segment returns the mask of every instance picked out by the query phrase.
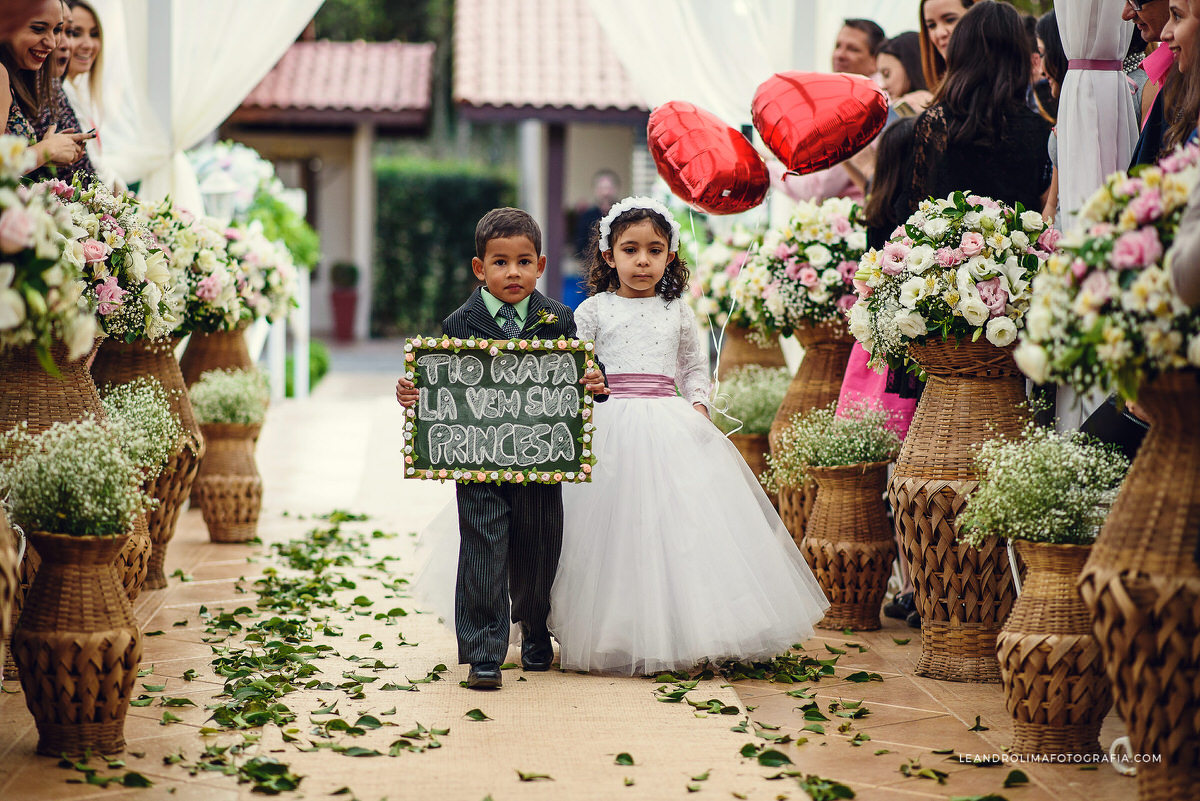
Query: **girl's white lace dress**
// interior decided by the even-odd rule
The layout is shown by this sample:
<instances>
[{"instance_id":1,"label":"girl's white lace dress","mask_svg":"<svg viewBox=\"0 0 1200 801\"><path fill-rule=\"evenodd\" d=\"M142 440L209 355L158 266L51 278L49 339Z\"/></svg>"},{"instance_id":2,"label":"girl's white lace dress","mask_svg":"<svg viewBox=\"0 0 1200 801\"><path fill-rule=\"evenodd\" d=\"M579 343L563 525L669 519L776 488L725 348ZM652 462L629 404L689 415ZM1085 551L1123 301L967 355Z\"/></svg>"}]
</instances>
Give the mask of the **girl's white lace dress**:
<instances>
[{"instance_id":1,"label":"girl's white lace dress","mask_svg":"<svg viewBox=\"0 0 1200 801\"><path fill-rule=\"evenodd\" d=\"M613 393L607 402L595 404L594 472L591 484L564 485L564 543L551 600L550 627L560 645L560 659L563 669L633 674L688 668L703 660L769 658L810 636L829 603L761 487L733 445L691 405L710 396L708 366L693 313L682 299L626 298L605 292L583 302L575 313L579 338L594 339Z\"/></svg>"}]
</instances>

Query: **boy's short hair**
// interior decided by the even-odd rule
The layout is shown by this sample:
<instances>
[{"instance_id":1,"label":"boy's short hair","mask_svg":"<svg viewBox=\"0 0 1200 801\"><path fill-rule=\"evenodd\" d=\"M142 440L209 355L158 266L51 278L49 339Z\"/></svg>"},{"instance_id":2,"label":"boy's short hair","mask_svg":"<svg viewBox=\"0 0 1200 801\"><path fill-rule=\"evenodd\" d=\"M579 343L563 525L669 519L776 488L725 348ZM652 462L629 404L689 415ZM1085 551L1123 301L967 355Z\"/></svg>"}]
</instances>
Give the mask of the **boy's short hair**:
<instances>
[{"instance_id":1,"label":"boy's short hair","mask_svg":"<svg viewBox=\"0 0 1200 801\"><path fill-rule=\"evenodd\" d=\"M505 207L491 210L483 216L477 225L475 233L476 256L482 260L485 256L487 243L494 239L523 236L529 239L533 245L538 256L542 253L542 239L540 227L531 215L521 209Z\"/></svg>"}]
</instances>

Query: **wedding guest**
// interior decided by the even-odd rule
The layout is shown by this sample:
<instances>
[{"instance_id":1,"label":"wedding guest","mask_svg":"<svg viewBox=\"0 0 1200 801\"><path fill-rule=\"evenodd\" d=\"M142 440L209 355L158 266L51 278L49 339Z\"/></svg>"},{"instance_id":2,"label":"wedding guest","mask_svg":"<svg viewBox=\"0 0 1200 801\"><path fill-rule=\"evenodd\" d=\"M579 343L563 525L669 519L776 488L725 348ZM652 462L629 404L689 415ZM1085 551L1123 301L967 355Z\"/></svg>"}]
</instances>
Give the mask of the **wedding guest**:
<instances>
[{"instance_id":1,"label":"wedding guest","mask_svg":"<svg viewBox=\"0 0 1200 801\"><path fill-rule=\"evenodd\" d=\"M63 88L76 115L85 128L99 131L103 117L103 29L100 18L92 5L82 0L69 0L70 16L68 29L73 41L71 61ZM107 186L123 189L123 185L103 157L103 142L98 136L86 143L87 153L97 176Z\"/></svg>"},{"instance_id":2,"label":"wedding guest","mask_svg":"<svg viewBox=\"0 0 1200 801\"><path fill-rule=\"evenodd\" d=\"M900 34L884 43L880 48L876 60L882 85L891 100L891 109L900 117L913 117L925 109L932 101L932 93L927 90L921 65L920 36L914 30Z\"/></svg>"},{"instance_id":3,"label":"wedding guest","mask_svg":"<svg viewBox=\"0 0 1200 801\"><path fill-rule=\"evenodd\" d=\"M1172 77L1171 64L1174 57L1168 48L1159 47L1142 61L1141 67L1148 77L1149 86L1143 91L1142 104L1144 112L1142 119L1142 130L1130 166L1155 162L1159 157L1162 148L1166 125L1164 121L1167 108L1173 105L1172 101L1177 99L1179 82ZM1121 18L1127 21L1133 21L1143 40L1150 44L1160 43L1162 30L1167 22L1169 11L1168 0L1127 0L1123 8Z\"/></svg>"},{"instance_id":4,"label":"wedding guest","mask_svg":"<svg viewBox=\"0 0 1200 801\"><path fill-rule=\"evenodd\" d=\"M973 4L975 0L921 0L919 11L921 61L926 86L935 91L945 75L947 54L952 33L963 16Z\"/></svg>"},{"instance_id":5,"label":"wedding guest","mask_svg":"<svg viewBox=\"0 0 1200 801\"><path fill-rule=\"evenodd\" d=\"M22 137L33 143L31 149L35 155L34 167L50 164L65 166L77 161L83 152L83 143L89 136L76 132L59 132L53 123L40 138L35 133L33 122L48 104L51 96L51 56L57 47L56 38L65 24L64 10L60 0L43 0L27 23L0 40L0 102L6 122L5 133Z\"/></svg>"},{"instance_id":6,"label":"wedding guest","mask_svg":"<svg viewBox=\"0 0 1200 801\"><path fill-rule=\"evenodd\" d=\"M68 18L57 37L59 44L52 58L49 102L34 122L35 134L42 138L53 124L61 131L78 131L82 130L76 115L63 90L63 83L71 58L73 40L69 37L70 23ZM67 165L57 165L53 170L49 167L43 167L30 175L30 181L40 181L55 177L67 183L73 183L77 176L84 188L91 184L95 172L85 148L79 159Z\"/></svg>"},{"instance_id":7,"label":"wedding guest","mask_svg":"<svg viewBox=\"0 0 1200 801\"><path fill-rule=\"evenodd\" d=\"M917 119L907 211L913 212L925 197L945 197L959 189L1013 205L1020 203L1027 209L1040 210L1052 176L1047 146L1050 125L1025 104L1031 66L1028 44L1019 14L1008 4L982 0L971 7L958 24L947 50L947 73L936 94L934 104Z\"/></svg>"},{"instance_id":8,"label":"wedding guest","mask_svg":"<svg viewBox=\"0 0 1200 801\"><path fill-rule=\"evenodd\" d=\"M846 19L836 38L832 61L833 71L870 76L877 71L876 59L880 48L886 39L883 29L874 21L867 19Z\"/></svg>"},{"instance_id":9,"label":"wedding guest","mask_svg":"<svg viewBox=\"0 0 1200 801\"><path fill-rule=\"evenodd\" d=\"M1175 64L1178 74L1174 81L1179 84L1178 102L1168 109L1170 114L1164 134L1161 156L1185 141L1195 141L1197 133L1197 117L1200 112L1200 59L1197 54L1197 48L1200 43L1200 18L1193 9L1195 5L1188 0L1170 0L1168 20L1162 31L1163 46L1169 49L1175 56Z\"/></svg>"},{"instance_id":10,"label":"wedding guest","mask_svg":"<svg viewBox=\"0 0 1200 801\"><path fill-rule=\"evenodd\" d=\"M1055 12L1051 10L1039 19L1037 25L1037 43L1051 98L1055 101L1051 109L1042 108L1042 112L1053 126L1056 121L1058 100L1069 63L1062 45ZM1053 168L1051 183L1043 210L1043 216L1049 219L1058 219L1058 196L1059 178L1056 128L1052 129L1048 141L1048 152Z\"/></svg>"}]
</instances>

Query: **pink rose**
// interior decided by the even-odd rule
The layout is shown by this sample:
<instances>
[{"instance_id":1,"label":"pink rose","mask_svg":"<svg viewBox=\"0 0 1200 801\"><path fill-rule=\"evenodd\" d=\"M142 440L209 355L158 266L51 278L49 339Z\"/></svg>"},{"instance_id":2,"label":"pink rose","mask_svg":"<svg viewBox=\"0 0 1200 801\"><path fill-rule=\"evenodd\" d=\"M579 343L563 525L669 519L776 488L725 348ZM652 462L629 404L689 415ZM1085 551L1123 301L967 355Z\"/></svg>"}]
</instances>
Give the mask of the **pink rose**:
<instances>
[{"instance_id":1,"label":"pink rose","mask_svg":"<svg viewBox=\"0 0 1200 801\"><path fill-rule=\"evenodd\" d=\"M742 253L734 258L725 269L725 272L728 277L733 278L739 274L748 256L748 253Z\"/></svg>"},{"instance_id":2,"label":"pink rose","mask_svg":"<svg viewBox=\"0 0 1200 801\"><path fill-rule=\"evenodd\" d=\"M986 209L993 210L997 210L1000 208L1000 204L989 198L976 195L969 195L966 199L968 203L973 206L981 206Z\"/></svg>"},{"instance_id":3,"label":"pink rose","mask_svg":"<svg viewBox=\"0 0 1200 801\"><path fill-rule=\"evenodd\" d=\"M1112 284L1106 273L1097 271L1090 274L1082 283L1081 290L1093 296L1099 305L1108 301L1112 295Z\"/></svg>"},{"instance_id":4,"label":"pink rose","mask_svg":"<svg viewBox=\"0 0 1200 801\"><path fill-rule=\"evenodd\" d=\"M838 216L831 221L831 230L836 234L840 236L844 236L848 234L852 231L852 226L848 218L844 216Z\"/></svg>"},{"instance_id":5,"label":"pink rose","mask_svg":"<svg viewBox=\"0 0 1200 801\"><path fill-rule=\"evenodd\" d=\"M84 242L83 247L84 258L86 262L90 263L102 261L109 255L110 249L108 245L95 239L90 238Z\"/></svg>"},{"instance_id":6,"label":"pink rose","mask_svg":"<svg viewBox=\"0 0 1200 801\"><path fill-rule=\"evenodd\" d=\"M244 237L243 232L239 229L231 227L225 229L224 234L227 239L233 241L241 241Z\"/></svg>"},{"instance_id":7,"label":"pink rose","mask_svg":"<svg viewBox=\"0 0 1200 801\"><path fill-rule=\"evenodd\" d=\"M905 234L905 228L903 224L899 224L893 231L889 236L889 239L895 239Z\"/></svg>"},{"instance_id":8,"label":"pink rose","mask_svg":"<svg viewBox=\"0 0 1200 801\"><path fill-rule=\"evenodd\" d=\"M125 232L124 228L120 226L117 220L109 214L103 214L100 218L100 223L105 230L115 232L120 236L124 236Z\"/></svg>"},{"instance_id":9,"label":"pink rose","mask_svg":"<svg viewBox=\"0 0 1200 801\"><path fill-rule=\"evenodd\" d=\"M993 318L1004 313L1008 298L1008 292L1003 288L1000 276L976 283L983 304L987 306Z\"/></svg>"},{"instance_id":10,"label":"pink rose","mask_svg":"<svg viewBox=\"0 0 1200 801\"><path fill-rule=\"evenodd\" d=\"M959 260L956 255L961 251L945 247L935 250L935 259L938 265L944 269L948 269L957 265Z\"/></svg>"},{"instance_id":11,"label":"pink rose","mask_svg":"<svg viewBox=\"0 0 1200 801\"><path fill-rule=\"evenodd\" d=\"M1088 272L1090 268L1088 264L1081 258L1077 258L1072 262L1071 267L1072 273L1077 280L1082 280Z\"/></svg>"},{"instance_id":12,"label":"pink rose","mask_svg":"<svg viewBox=\"0 0 1200 801\"><path fill-rule=\"evenodd\" d=\"M220 293L220 285L216 276L211 275L202 279L198 284L196 290L196 295L200 300L209 301L216 299Z\"/></svg>"},{"instance_id":13,"label":"pink rose","mask_svg":"<svg viewBox=\"0 0 1200 801\"><path fill-rule=\"evenodd\" d=\"M789 258L785 265L785 275L791 280L797 280L803 267L810 266L796 258Z\"/></svg>"},{"instance_id":14,"label":"pink rose","mask_svg":"<svg viewBox=\"0 0 1200 801\"><path fill-rule=\"evenodd\" d=\"M805 265L799 272L798 279L801 284L806 287L813 287L819 282L819 273L810 265Z\"/></svg>"},{"instance_id":15,"label":"pink rose","mask_svg":"<svg viewBox=\"0 0 1200 801\"><path fill-rule=\"evenodd\" d=\"M910 247L900 242L888 242L883 249L881 260L881 271L889 275L899 275L905 268L905 259L910 251Z\"/></svg>"},{"instance_id":16,"label":"pink rose","mask_svg":"<svg viewBox=\"0 0 1200 801\"><path fill-rule=\"evenodd\" d=\"M856 295L850 294L845 294L838 299L837 304L838 309L844 312L848 312L851 307L854 306L858 299Z\"/></svg>"},{"instance_id":17,"label":"pink rose","mask_svg":"<svg viewBox=\"0 0 1200 801\"><path fill-rule=\"evenodd\" d=\"M793 255L794 251L791 247L781 242L776 248L774 252L774 257L778 260L782 261L788 259L789 256Z\"/></svg>"},{"instance_id":18,"label":"pink rose","mask_svg":"<svg viewBox=\"0 0 1200 801\"><path fill-rule=\"evenodd\" d=\"M1059 231L1053 228L1047 228L1040 236L1037 242L1038 246L1044 251L1051 252L1055 250L1056 246L1062 235Z\"/></svg>"},{"instance_id":19,"label":"pink rose","mask_svg":"<svg viewBox=\"0 0 1200 801\"><path fill-rule=\"evenodd\" d=\"M858 279L853 279L853 284L856 291L861 299L868 299L873 293L873 289L867 285L865 281Z\"/></svg>"},{"instance_id":20,"label":"pink rose","mask_svg":"<svg viewBox=\"0 0 1200 801\"><path fill-rule=\"evenodd\" d=\"M1114 195L1126 197L1132 197L1139 194L1143 186L1143 181L1138 178L1128 177L1114 185L1113 191Z\"/></svg>"},{"instance_id":21,"label":"pink rose","mask_svg":"<svg viewBox=\"0 0 1200 801\"><path fill-rule=\"evenodd\" d=\"M1111 223L1102 222L1093 226L1088 231L1088 235L1095 237L1106 237L1110 235L1115 231L1115 227Z\"/></svg>"},{"instance_id":22,"label":"pink rose","mask_svg":"<svg viewBox=\"0 0 1200 801\"><path fill-rule=\"evenodd\" d=\"M96 295L98 303L98 312L103 316L107 316L120 307L127 292L119 286L115 276L109 276L105 281L96 287Z\"/></svg>"},{"instance_id":23,"label":"pink rose","mask_svg":"<svg viewBox=\"0 0 1200 801\"><path fill-rule=\"evenodd\" d=\"M1188 160L1177 154L1173 154L1164 158L1158 162L1159 168L1166 174L1171 174L1176 173L1189 166Z\"/></svg>"},{"instance_id":24,"label":"pink rose","mask_svg":"<svg viewBox=\"0 0 1200 801\"><path fill-rule=\"evenodd\" d=\"M1157 262L1164 254L1156 229L1148 227L1124 234L1116 240L1110 255L1110 262L1119 269L1143 268Z\"/></svg>"},{"instance_id":25,"label":"pink rose","mask_svg":"<svg viewBox=\"0 0 1200 801\"><path fill-rule=\"evenodd\" d=\"M985 242L984 237L980 233L971 231L964 234L961 243L961 252L967 258L971 258L978 255L982 252Z\"/></svg>"},{"instance_id":26,"label":"pink rose","mask_svg":"<svg viewBox=\"0 0 1200 801\"><path fill-rule=\"evenodd\" d=\"M858 270L858 263L853 261L843 261L837 265L838 273L847 284L851 283Z\"/></svg>"},{"instance_id":27,"label":"pink rose","mask_svg":"<svg viewBox=\"0 0 1200 801\"><path fill-rule=\"evenodd\" d=\"M1163 211L1163 206L1160 191L1151 189L1144 192L1133 198L1130 202L1128 208L1139 224L1143 225L1161 216Z\"/></svg>"},{"instance_id":28,"label":"pink rose","mask_svg":"<svg viewBox=\"0 0 1200 801\"><path fill-rule=\"evenodd\" d=\"M0 215L0 251L7 253L15 253L33 245L34 241L34 222L25 209L19 206L13 206Z\"/></svg>"}]
</instances>

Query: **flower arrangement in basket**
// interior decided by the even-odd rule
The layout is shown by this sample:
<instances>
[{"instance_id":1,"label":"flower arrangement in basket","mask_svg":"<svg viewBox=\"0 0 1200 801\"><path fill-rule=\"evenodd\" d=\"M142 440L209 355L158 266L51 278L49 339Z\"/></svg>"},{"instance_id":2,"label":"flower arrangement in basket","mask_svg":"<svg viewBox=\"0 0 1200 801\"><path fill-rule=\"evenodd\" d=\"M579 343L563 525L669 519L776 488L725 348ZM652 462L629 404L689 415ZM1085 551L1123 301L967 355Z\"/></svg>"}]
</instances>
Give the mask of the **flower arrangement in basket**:
<instances>
[{"instance_id":1,"label":"flower arrangement in basket","mask_svg":"<svg viewBox=\"0 0 1200 801\"><path fill-rule=\"evenodd\" d=\"M229 255L223 226L211 218L197 217L186 210L176 208L169 199L147 208L151 231L165 251L179 280L184 303L183 319L175 332L180 335L195 332L209 333L233 329L241 319L242 308L235 266Z\"/></svg>"},{"instance_id":2,"label":"flower arrangement in basket","mask_svg":"<svg viewBox=\"0 0 1200 801\"><path fill-rule=\"evenodd\" d=\"M755 436L765 436L769 431L792 377L787 367L766 367L759 365L746 365L733 371L714 388L713 404L719 413L714 416L714 423L726 434L741 434Z\"/></svg>"},{"instance_id":3,"label":"flower arrangement in basket","mask_svg":"<svg viewBox=\"0 0 1200 801\"><path fill-rule=\"evenodd\" d=\"M701 325L722 327L729 323L736 326L745 326L745 315L741 306L734 307L732 290L740 271L753 252L762 244L762 234L739 226L734 228L727 236L715 238L713 242L702 248L692 270L689 292L686 296Z\"/></svg>"},{"instance_id":4,"label":"flower arrangement in basket","mask_svg":"<svg viewBox=\"0 0 1200 801\"><path fill-rule=\"evenodd\" d=\"M197 421L202 424L223 424L249 426L258 425L263 422L269 402L269 392L266 376L258 369L246 370L212 370L205 372L188 392Z\"/></svg>"},{"instance_id":5,"label":"flower arrangement in basket","mask_svg":"<svg viewBox=\"0 0 1200 801\"><path fill-rule=\"evenodd\" d=\"M44 185L65 207L79 232L78 242L72 244L82 258L87 286L85 297L96 308L102 330L109 336L128 342L138 339L157 339L169 333L180 323L184 305L177 275L172 273L167 257L149 230L149 222L133 195L114 196L101 182L94 182L87 190L54 179Z\"/></svg>"},{"instance_id":6,"label":"flower arrangement in basket","mask_svg":"<svg viewBox=\"0 0 1200 801\"><path fill-rule=\"evenodd\" d=\"M150 377L139 377L127 383L107 386L102 393L102 403L109 427L126 455L141 472L145 485L154 480L174 451L175 445L183 434L182 426L171 409L167 391L158 380Z\"/></svg>"},{"instance_id":7,"label":"flower arrangement in basket","mask_svg":"<svg viewBox=\"0 0 1200 801\"><path fill-rule=\"evenodd\" d=\"M68 213L44 193L19 185L20 178L35 156L20 137L0 136L0 348L34 345L39 359L48 372L56 373L48 350L55 341L66 343L70 359L77 359L91 348L97 333L95 315L81 299L83 291L81 252L72 242L75 231Z\"/></svg>"},{"instance_id":8,"label":"flower arrangement in basket","mask_svg":"<svg viewBox=\"0 0 1200 801\"><path fill-rule=\"evenodd\" d=\"M907 364L909 343L924 343L929 336L977 341L981 336L1000 349L1013 343L1030 303L1030 284L1049 256L1057 235L1036 211L1025 211L1020 204L1014 209L989 198L955 192L945 199L926 199L883 248L865 253L854 281L859 297L849 312L850 330L872 356L872 363L903 369Z\"/></svg>"},{"instance_id":9,"label":"flower arrangement in basket","mask_svg":"<svg viewBox=\"0 0 1200 801\"><path fill-rule=\"evenodd\" d=\"M741 268L733 289L733 297L742 308L752 330L761 336L771 333L790 335L798 326L840 320L855 301L853 279L859 268L858 262L866 247L866 234L855 202L844 198L831 198L820 204L800 202L783 229L768 231L754 256Z\"/></svg>"},{"instance_id":10,"label":"flower arrangement in basket","mask_svg":"<svg viewBox=\"0 0 1200 801\"><path fill-rule=\"evenodd\" d=\"M224 230L229 254L238 266L237 275L238 293L245 308L245 316L255 319L264 317L273 322L286 318L291 308L296 307L297 272L290 253L281 243L271 241L264 235L261 223L254 221L249 223L236 222Z\"/></svg>"},{"instance_id":11,"label":"flower arrangement in basket","mask_svg":"<svg viewBox=\"0 0 1200 801\"><path fill-rule=\"evenodd\" d=\"M886 463L894 459L900 448L899 437L888 426L890 411L865 403L850 404L838 415L835 404L794 415L791 423L780 436L780 445L768 457L770 468L768 483L774 490L791 486L801 486L810 476L813 467L837 467L863 464Z\"/></svg>"},{"instance_id":12,"label":"flower arrangement in basket","mask_svg":"<svg viewBox=\"0 0 1200 801\"><path fill-rule=\"evenodd\" d=\"M1083 392L1098 390L1117 393L1129 400L1137 399L1139 386L1158 373L1200 366L1200 314L1186 307L1174 293L1163 257L1173 241L1188 195L1200 172L1200 147L1181 148L1157 164L1110 176L1081 209L1078 228L1062 238L1044 273L1034 280L1032 301L1022 339L1014 354L1019 367L1035 382L1062 381Z\"/></svg>"}]
</instances>

